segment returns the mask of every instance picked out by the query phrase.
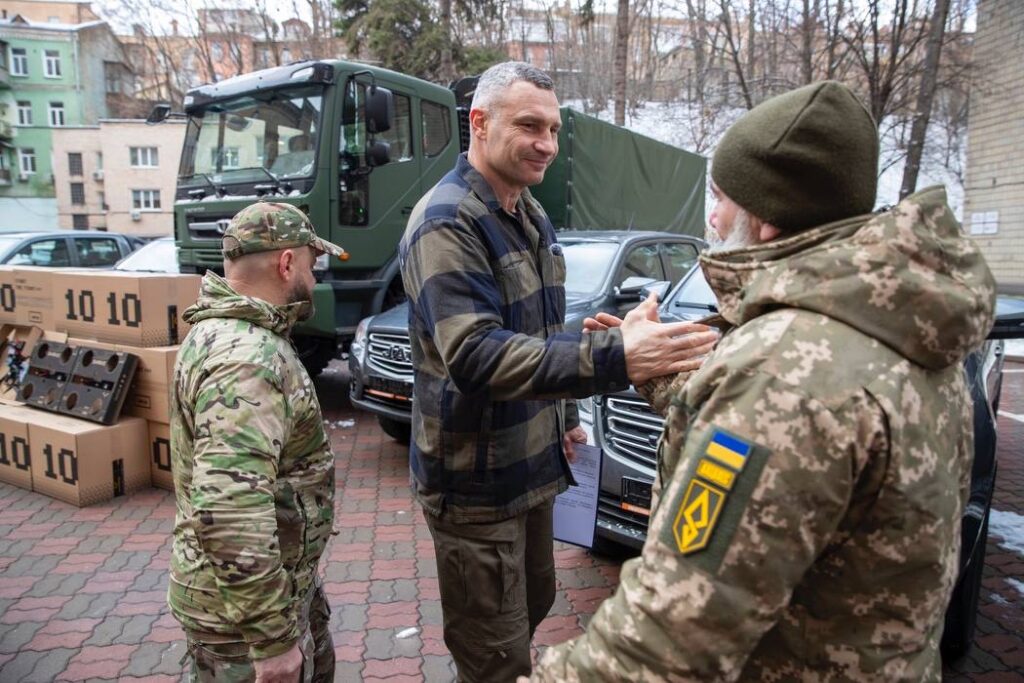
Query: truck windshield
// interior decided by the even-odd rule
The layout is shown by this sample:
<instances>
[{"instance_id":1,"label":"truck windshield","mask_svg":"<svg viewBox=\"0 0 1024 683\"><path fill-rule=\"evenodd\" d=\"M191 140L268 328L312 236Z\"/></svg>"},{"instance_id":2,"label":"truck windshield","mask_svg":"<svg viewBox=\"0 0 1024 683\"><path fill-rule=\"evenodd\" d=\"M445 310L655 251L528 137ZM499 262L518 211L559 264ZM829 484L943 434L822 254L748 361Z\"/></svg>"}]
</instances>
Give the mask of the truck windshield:
<instances>
[{"instance_id":1,"label":"truck windshield","mask_svg":"<svg viewBox=\"0 0 1024 683\"><path fill-rule=\"evenodd\" d=\"M221 187L234 183L266 182L269 175L280 180L306 178L315 175L316 153L321 123L323 86L305 86L253 93L213 104L190 114L179 171L179 184L183 186L208 185L211 181Z\"/></svg>"}]
</instances>

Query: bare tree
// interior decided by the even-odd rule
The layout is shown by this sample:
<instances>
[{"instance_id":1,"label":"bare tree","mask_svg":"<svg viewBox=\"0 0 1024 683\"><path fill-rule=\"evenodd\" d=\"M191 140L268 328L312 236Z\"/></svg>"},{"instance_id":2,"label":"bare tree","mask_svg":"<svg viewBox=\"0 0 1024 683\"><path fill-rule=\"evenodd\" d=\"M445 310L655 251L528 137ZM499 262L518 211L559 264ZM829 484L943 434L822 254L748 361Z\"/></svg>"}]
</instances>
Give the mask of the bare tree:
<instances>
[{"instance_id":1,"label":"bare tree","mask_svg":"<svg viewBox=\"0 0 1024 683\"><path fill-rule=\"evenodd\" d=\"M911 130L900 193L900 199L912 193L916 188L924 146L935 94L945 28L951 0L936 0L931 19L931 25L927 42L926 54L921 75L916 108Z\"/></svg>"},{"instance_id":2,"label":"bare tree","mask_svg":"<svg viewBox=\"0 0 1024 683\"><path fill-rule=\"evenodd\" d=\"M629 9L629 0L618 0L618 6L615 37L615 53L613 73L614 118L616 125L625 125L625 120L628 56L629 26L630 22Z\"/></svg>"}]
</instances>

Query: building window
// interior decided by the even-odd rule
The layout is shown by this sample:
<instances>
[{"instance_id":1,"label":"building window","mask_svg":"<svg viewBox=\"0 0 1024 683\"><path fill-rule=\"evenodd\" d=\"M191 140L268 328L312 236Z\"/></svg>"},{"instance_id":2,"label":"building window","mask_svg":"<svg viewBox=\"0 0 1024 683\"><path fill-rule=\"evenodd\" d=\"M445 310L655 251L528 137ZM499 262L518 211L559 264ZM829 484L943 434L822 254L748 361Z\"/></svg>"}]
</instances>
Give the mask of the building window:
<instances>
[{"instance_id":1,"label":"building window","mask_svg":"<svg viewBox=\"0 0 1024 683\"><path fill-rule=\"evenodd\" d=\"M61 78L61 61L59 51L55 50L44 50L44 75L48 78Z\"/></svg>"},{"instance_id":2,"label":"building window","mask_svg":"<svg viewBox=\"0 0 1024 683\"><path fill-rule=\"evenodd\" d=\"M75 205L85 205L85 197L84 184L79 182L71 182L70 187L71 203Z\"/></svg>"},{"instance_id":3,"label":"building window","mask_svg":"<svg viewBox=\"0 0 1024 683\"><path fill-rule=\"evenodd\" d=\"M36 173L36 157L34 148L21 148L19 151L19 168L21 173L27 175L31 175Z\"/></svg>"},{"instance_id":4,"label":"building window","mask_svg":"<svg viewBox=\"0 0 1024 683\"><path fill-rule=\"evenodd\" d=\"M62 102L50 102L48 111L49 115L49 122L51 127L61 127L65 125L65 121L64 106Z\"/></svg>"},{"instance_id":5,"label":"building window","mask_svg":"<svg viewBox=\"0 0 1024 683\"><path fill-rule=\"evenodd\" d=\"M69 175L74 176L83 176L83 163L82 154L80 153L68 152L68 159Z\"/></svg>"},{"instance_id":6,"label":"building window","mask_svg":"<svg viewBox=\"0 0 1024 683\"><path fill-rule=\"evenodd\" d=\"M102 152L96 152L96 170L103 170L103 156Z\"/></svg>"},{"instance_id":7,"label":"building window","mask_svg":"<svg viewBox=\"0 0 1024 683\"><path fill-rule=\"evenodd\" d=\"M106 205L105 192L103 191L97 191L98 198L101 210L104 211L110 210L107 204Z\"/></svg>"},{"instance_id":8,"label":"building window","mask_svg":"<svg viewBox=\"0 0 1024 683\"><path fill-rule=\"evenodd\" d=\"M86 214L72 214L73 225L73 229L78 230L89 230L89 216Z\"/></svg>"},{"instance_id":9,"label":"building window","mask_svg":"<svg viewBox=\"0 0 1024 683\"><path fill-rule=\"evenodd\" d=\"M11 75L18 76L28 76L28 63L27 52L25 48L11 48Z\"/></svg>"},{"instance_id":10,"label":"building window","mask_svg":"<svg viewBox=\"0 0 1024 683\"><path fill-rule=\"evenodd\" d=\"M32 125L32 113L31 102L27 101L17 101L17 115L18 125L23 126L28 126Z\"/></svg>"},{"instance_id":11,"label":"building window","mask_svg":"<svg viewBox=\"0 0 1024 683\"><path fill-rule=\"evenodd\" d=\"M132 208L136 210L153 211L158 211L161 209L160 194L160 190L150 189L132 190Z\"/></svg>"},{"instance_id":12,"label":"building window","mask_svg":"<svg viewBox=\"0 0 1024 683\"><path fill-rule=\"evenodd\" d=\"M158 148L154 147L130 147L130 163L132 167L154 168L158 166Z\"/></svg>"}]
</instances>

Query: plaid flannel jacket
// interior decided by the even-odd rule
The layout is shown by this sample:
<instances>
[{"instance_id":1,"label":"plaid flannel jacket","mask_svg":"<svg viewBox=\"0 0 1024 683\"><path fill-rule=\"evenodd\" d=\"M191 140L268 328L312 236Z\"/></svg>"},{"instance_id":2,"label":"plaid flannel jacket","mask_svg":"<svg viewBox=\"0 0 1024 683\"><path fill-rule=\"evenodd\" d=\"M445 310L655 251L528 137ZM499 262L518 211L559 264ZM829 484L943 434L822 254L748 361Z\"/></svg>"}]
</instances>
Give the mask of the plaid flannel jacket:
<instances>
[{"instance_id":1,"label":"plaid flannel jacket","mask_svg":"<svg viewBox=\"0 0 1024 683\"><path fill-rule=\"evenodd\" d=\"M575 404L561 399L619 390L629 385L620 331L585 334L563 332L565 260L550 222L540 205L524 190L517 209L524 221L501 208L490 186L462 154L456 166L415 207L400 246L403 278L410 305L410 335L415 376L410 463L415 493L427 512L459 522L488 522L512 517L564 491L571 479L561 443L564 430L577 424Z\"/></svg>"}]
</instances>

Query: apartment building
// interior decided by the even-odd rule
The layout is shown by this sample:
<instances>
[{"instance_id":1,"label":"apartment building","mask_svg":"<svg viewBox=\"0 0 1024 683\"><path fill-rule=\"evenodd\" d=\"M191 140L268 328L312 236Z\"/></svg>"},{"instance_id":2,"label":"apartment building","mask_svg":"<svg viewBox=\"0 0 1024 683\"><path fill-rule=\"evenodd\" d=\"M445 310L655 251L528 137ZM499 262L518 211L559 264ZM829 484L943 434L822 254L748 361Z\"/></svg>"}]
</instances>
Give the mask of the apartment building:
<instances>
[{"instance_id":1,"label":"apartment building","mask_svg":"<svg viewBox=\"0 0 1024 683\"><path fill-rule=\"evenodd\" d=\"M109 94L128 92L131 75L119 42L107 22L90 18L80 3L4 3L2 11L8 15L0 20L0 51L3 55L0 71L0 229L57 228L57 216L51 148L53 131L69 126L88 124L109 116L114 108ZM21 14L11 14L14 5L32 6L44 13L39 18L30 19ZM82 23L72 24L62 22L76 17L90 19Z\"/></svg>"},{"instance_id":2,"label":"apartment building","mask_svg":"<svg viewBox=\"0 0 1024 683\"><path fill-rule=\"evenodd\" d=\"M964 228L980 245L996 278L999 291L1024 295L1024 169L1020 157L1021 144L1024 139L1024 52L1020 49L1024 41L1024 16L1018 0L984 0L979 3L975 49L977 68L971 91L965 188Z\"/></svg>"},{"instance_id":3,"label":"apartment building","mask_svg":"<svg viewBox=\"0 0 1024 683\"><path fill-rule=\"evenodd\" d=\"M179 162L185 129L184 121L172 119L155 126L146 125L142 119L121 120L102 118L96 126L82 126L54 131L53 140L54 173L59 227L66 229L98 229L146 236L173 235L173 207Z\"/></svg>"}]
</instances>

